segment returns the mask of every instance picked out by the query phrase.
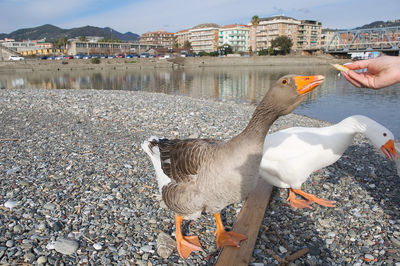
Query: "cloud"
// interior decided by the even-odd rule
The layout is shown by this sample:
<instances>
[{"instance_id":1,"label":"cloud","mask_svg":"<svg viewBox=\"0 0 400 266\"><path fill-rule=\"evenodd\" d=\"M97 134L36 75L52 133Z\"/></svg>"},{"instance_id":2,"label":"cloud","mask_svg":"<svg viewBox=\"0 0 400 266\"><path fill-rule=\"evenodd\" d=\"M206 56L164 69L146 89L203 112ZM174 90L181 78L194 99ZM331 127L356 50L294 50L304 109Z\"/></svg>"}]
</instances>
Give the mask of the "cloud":
<instances>
[{"instance_id":1,"label":"cloud","mask_svg":"<svg viewBox=\"0 0 400 266\"><path fill-rule=\"evenodd\" d=\"M309 9L305 8L301 8L297 10L302 13L309 14L311 11Z\"/></svg>"}]
</instances>

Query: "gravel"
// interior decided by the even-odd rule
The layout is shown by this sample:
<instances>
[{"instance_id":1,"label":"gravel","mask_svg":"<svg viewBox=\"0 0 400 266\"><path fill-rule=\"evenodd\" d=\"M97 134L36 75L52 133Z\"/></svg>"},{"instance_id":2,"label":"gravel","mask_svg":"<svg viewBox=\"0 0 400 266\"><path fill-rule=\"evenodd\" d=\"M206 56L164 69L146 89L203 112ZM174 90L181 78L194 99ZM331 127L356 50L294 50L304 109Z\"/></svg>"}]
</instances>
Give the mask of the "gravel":
<instances>
[{"instance_id":1,"label":"gravel","mask_svg":"<svg viewBox=\"0 0 400 266\"><path fill-rule=\"evenodd\" d=\"M80 264L103 265L210 265L215 263L218 255L214 237L215 223L212 215L204 215L195 222L184 224L184 233L199 235L204 251L193 253L185 262L169 244L174 236L174 216L159 199L153 167L140 147L142 141L153 135L171 138L204 137L227 139L244 128L254 110L253 105L211 101L178 96L140 92L85 90L17 90L1 89L0 94L0 249L0 264L14 264L29 263L47 265L75 265ZM337 201L337 208L327 208L316 205L310 210L293 209L286 203L287 189L274 189L270 204L265 215L251 260L252 265L275 264L299 250L308 248L308 254L288 262L292 265L359 265L372 263L378 265L400 264L400 181L395 163L387 160L362 135L357 135L354 142L338 162L313 174L304 186L304 190L325 199ZM281 118L272 126L271 131L290 126L325 126L327 122L292 114ZM227 228L231 227L242 205L238 203L225 208L222 214Z\"/></svg>"}]
</instances>

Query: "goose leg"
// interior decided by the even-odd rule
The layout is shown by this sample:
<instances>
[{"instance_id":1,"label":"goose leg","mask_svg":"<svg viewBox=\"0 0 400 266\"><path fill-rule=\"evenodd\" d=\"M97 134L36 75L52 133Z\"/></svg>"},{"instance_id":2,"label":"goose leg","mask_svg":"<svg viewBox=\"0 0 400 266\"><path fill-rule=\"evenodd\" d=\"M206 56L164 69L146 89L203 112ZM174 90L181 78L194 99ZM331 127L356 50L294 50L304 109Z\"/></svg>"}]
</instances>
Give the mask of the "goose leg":
<instances>
[{"instance_id":1,"label":"goose leg","mask_svg":"<svg viewBox=\"0 0 400 266\"><path fill-rule=\"evenodd\" d=\"M300 195L307 199L310 202L314 202L320 205L327 207L336 207L335 203L337 202L335 201L330 201L322 199L319 198L311 194L306 193L299 189L290 189L295 193Z\"/></svg>"},{"instance_id":2,"label":"goose leg","mask_svg":"<svg viewBox=\"0 0 400 266\"><path fill-rule=\"evenodd\" d=\"M313 208L309 205L313 202L310 201L308 201L301 199L297 199L294 191L291 187L289 190L289 196L287 199L287 201L289 201L291 206L294 208Z\"/></svg>"},{"instance_id":3,"label":"goose leg","mask_svg":"<svg viewBox=\"0 0 400 266\"><path fill-rule=\"evenodd\" d=\"M217 228L215 234L217 237L217 247L218 249L224 246L229 246L240 247L240 242L247 239L245 235L230 231L230 232L225 231L220 215L220 213L215 213L214 216L216 220Z\"/></svg>"},{"instance_id":4,"label":"goose leg","mask_svg":"<svg viewBox=\"0 0 400 266\"><path fill-rule=\"evenodd\" d=\"M181 225L183 218L184 217L175 214L176 228L176 235L177 249L179 254L182 258L187 259L192 251L202 251L202 249L199 241L197 236L183 236L181 230Z\"/></svg>"}]
</instances>

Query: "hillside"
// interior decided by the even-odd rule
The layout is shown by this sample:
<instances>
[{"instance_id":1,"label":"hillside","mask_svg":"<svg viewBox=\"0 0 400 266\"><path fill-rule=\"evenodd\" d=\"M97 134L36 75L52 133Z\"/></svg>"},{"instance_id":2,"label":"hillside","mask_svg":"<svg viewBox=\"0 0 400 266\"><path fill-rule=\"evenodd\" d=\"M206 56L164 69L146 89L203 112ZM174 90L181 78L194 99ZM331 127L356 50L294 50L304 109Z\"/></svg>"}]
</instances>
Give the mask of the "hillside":
<instances>
[{"instance_id":1,"label":"hillside","mask_svg":"<svg viewBox=\"0 0 400 266\"><path fill-rule=\"evenodd\" d=\"M86 26L77 28L67 29L62 29L58 27L48 24L33 28L20 29L10 33L11 34L0 34L0 39L11 38L17 40L25 40L29 39L34 40L46 38L46 40L51 42L63 37L72 38L82 36L94 36L103 37L108 39L112 36L113 39L119 39L125 41L134 41L138 39L139 35L131 32L123 33L113 30L111 32L111 28L102 28L91 26Z\"/></svg>"},{"instance_id":2,"label":"hillside","mask_svg":"<svg viewBox=\"0 0 400 266\"><path fill-rule=\"evenodd\" d=\"M374 28L389 27L400 26L400 19L396 19L398 20L385 21L387 22L381 21L375 21L371 23L364 25L360 27L354 28L357 29L361 29Z\"/></svg>"}]
</instances>

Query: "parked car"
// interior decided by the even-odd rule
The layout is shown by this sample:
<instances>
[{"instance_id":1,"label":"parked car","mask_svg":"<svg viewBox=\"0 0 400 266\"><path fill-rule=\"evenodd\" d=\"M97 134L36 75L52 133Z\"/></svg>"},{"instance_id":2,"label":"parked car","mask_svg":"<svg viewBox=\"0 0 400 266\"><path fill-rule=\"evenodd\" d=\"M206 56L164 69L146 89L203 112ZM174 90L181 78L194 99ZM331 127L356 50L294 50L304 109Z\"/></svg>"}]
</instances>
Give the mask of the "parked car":
<instances>
[{"instance_id":1,"label":"parked car","mask_svg":"<svg viewBox=\"0 0 400 266\"><path fill-rule=\"evenodd\" d=\"M70 55L68 56L63 57L66 59L74 59L74 57Z\"/></svg>"},{"instance_id":2,"label":"parked car","mask_svg":"<svg viewBox=\"0 0 400 266\"><path fill-rule=\"evenodd\" d=\"M120 58L125 58L125 55L123 54L119 54L115 57Z\"/></svg>"},{"instance_id":3,"label":"parked car","mask_svg":"<svg viewBox=\"0 0 400 266\"><path fill-rule=\"evenodd\" d=\"M133 58L133 55L131 54L129 54L124 57L126 58Z\"/></svg>"},{"instance_id":4,"label":"parked car","mask_svg":"<svg viewBox=\"0 0 400 266\"><path fill-rule=\"evenodd\" d=\"M44 56L41 56L40 55L39 60L47 60L48 57L43 55Z\"/></svg>"},{"instance_id":5,"label":"parked car","mask_svg":"<svg viewBox=\"0 0 400 266\"><path fill-rule=\"evenodd\" d=\"M81 58L84 59L90 59L92 57L89 55L85 55Z\"/></svg>"},{"instance_id":6,"label":"parked car","mask_svg":"<svg viewBox=\"0 0 400 266\"><path fill-rule=\"evenodd\" d=\"M9 57L10 62L11 61L18 61L25 60L25 58L20 56L12 55Z\"/></svg>"},{"instance_id":7,"label":"parked car","mask_svg":"<svg viewBox=\"0 0 400 266\"><path fill-rule=\"evenodd\" d=\"M83 57L83 55L81 54L76 54L75 56L74 54L74 59L82 59Z\"/></svg>"},{"instance_id":8,"label":"parked car","mask_svg":"<svg viewBox=\"0 0 400 266\"><path fill-rule=\"evenodd\" d=\"M55 56L51 56L46 59L48 60L55 60L56 57Z\"/></svg>"},{"instance_id":9,"label":"parked car","mask_svg":"<svg viewBox=\"0 0 400 266\"><path fill-rule=\"evenodd\" d=\"M108 55L108 58L113 59L111 58L115 58L115 56L113 55Z\"/></svg>"}]
</instances>

